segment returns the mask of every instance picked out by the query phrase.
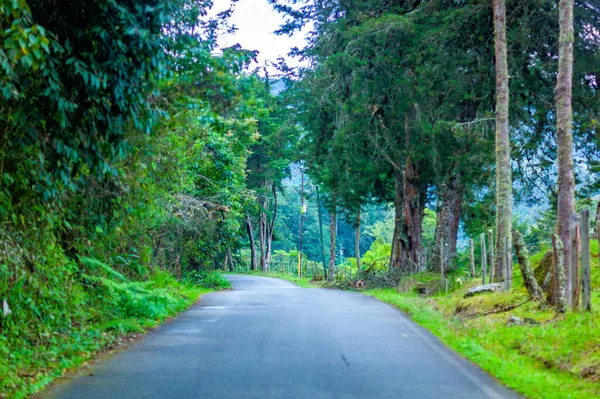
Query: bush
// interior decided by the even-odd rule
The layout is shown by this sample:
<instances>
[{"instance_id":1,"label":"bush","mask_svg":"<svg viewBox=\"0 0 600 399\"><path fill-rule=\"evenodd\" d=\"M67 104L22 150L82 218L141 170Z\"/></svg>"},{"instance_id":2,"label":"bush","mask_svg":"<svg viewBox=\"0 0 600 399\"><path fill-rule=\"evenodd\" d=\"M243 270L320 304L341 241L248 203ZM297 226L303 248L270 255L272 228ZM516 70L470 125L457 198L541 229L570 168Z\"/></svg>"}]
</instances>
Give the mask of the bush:
<instances>
[{"instance_id":1,"label":"bush","mask_svg":"<svg viewBox=\"0 0 600 399\"><path fill-rule=\"evenodd\" d=\"M232 287L229 281L223 277L221 273L214 271L207 271L201 270L203 271L190 271L186 277L186 281L195 284L199 285L206 288L213 289L226 289Z\"/></svg>"}]
</instances>

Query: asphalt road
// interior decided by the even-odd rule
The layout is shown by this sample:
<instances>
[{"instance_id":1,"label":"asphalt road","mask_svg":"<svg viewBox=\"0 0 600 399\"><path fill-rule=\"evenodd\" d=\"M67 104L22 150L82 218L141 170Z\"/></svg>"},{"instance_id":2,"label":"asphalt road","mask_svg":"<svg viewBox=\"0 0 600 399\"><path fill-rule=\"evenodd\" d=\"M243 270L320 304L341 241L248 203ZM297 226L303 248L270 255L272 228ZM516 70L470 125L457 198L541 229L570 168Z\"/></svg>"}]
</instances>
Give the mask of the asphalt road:
<instances>
[{"instance_id":1,"label":"asphalt road","mask_svg":"<svg viewBox=\"0 0 600 399\"><path fill-rule=\"evenodd\" d=\"M42 398L296 398L439 398L446 399L517 398L516 394L502 386L477 367L452 352L394 308L363 295L349 292L320 289L302 289L285 281L270 278L230 275L233 291L213 293L205 296L197 306L156 330L130 348L111 357L52 387L42 394Z\"/></svg>"}]
</instances>

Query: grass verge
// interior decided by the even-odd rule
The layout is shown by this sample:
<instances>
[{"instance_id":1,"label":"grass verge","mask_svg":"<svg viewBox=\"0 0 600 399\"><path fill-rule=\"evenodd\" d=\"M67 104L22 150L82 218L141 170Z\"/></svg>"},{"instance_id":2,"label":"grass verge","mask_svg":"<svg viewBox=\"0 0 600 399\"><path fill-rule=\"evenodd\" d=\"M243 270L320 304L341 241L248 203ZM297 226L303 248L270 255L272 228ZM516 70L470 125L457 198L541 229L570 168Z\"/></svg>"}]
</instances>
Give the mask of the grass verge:
<instances>
[{"instance_id":1,"label":"grass verge","mask_svg":"<svg viewBox=\"0 0 600 399\"><path fill-rule=\"evenodd\" d=\"M368 289L365 293L394 306L406 313L416 322L429 330L444 343L480 366L508 386L532 399L587 398L600 397L600 313L600 294L597 288L592 297L593 313L570 312L558 316L553 309L528 301L519 271L515 270L514 289L507 293L486 294L469 298L463 298L468 289L479 284L478 280L470 280L461 288L449 294L430 297L420 297L415 291L418 280L428 281L430 274L410 277L415 284L412 288L394 289ZM533 325L506 325L511 316L536 320ZM592 287L600 287L600 269L596 266L592 276ZM508 311L502 311L512 307L516 307ZM597 248L594 257L598 257Z\"/></svg>"},{"instance_id":2,"label":"grass verge","mask_svg":"<svg viewBox=\"0 0 600 399\"><path fill-rule=\"evenodd\" d=\"M170 318L185 310L203 295L224 286L207 288L191 282L179 282L168 274L158 272L151 276L149 280L143 283L135 282L124 282L117 285L109 281L104 281L105 287L114 297L115 312L103 314L101 318L95 317L100 310L89 308L87 316L89 323L74 323L69 329L53 331L46 334L37 341L29 337L21 339L17 336L0 335L0 381L0 398L24 398L37 392L57 378L84 365L100 353L132 339L163 323ZM218 276L212 276L210 280L219 280Z\"/></svg>"}]
</instances>

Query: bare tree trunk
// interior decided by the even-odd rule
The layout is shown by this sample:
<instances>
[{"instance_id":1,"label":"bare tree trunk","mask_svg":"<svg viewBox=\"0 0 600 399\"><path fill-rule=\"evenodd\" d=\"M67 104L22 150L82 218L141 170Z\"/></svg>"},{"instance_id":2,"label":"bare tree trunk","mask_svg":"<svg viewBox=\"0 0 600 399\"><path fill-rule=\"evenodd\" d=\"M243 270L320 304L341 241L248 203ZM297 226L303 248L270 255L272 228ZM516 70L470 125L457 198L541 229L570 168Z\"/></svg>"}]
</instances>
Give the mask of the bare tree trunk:
<instances>
[{"instance_id":1,"label":"bare tree trunk","mask_svg":"<svg viewBox=\"0 0 600 399\"><path fill-rule=\"evenodd\" d=\"M333 282L335 279L336 248L337 222L336 203L336 199L335 194L333 194L332 205L332 209L330 213L330 251L328 271L328 281Z\"/></svg>"},{"instance_id":2,"label":"bare tree trunk","mask_svg":"<svg viewBox=\"0 0 600 399\"><path fill-rule=\"evenodd\" d=\"M497 228L496 257L494 261L496 278L510 280L512 272L512 255L510 250L508 256L504 257L503 247L507 241L512 243L512 175L510 159L509 112L509 84L506 29L506 9L504 0L493 0L494 20L495 53L496 61L496 196L496 220ZM508 260L509 265L504 265L504 259ZM509 275L505 276L505 268Z\"/></svg>"},{"instance_id":3,"label":"bare tree trunk","mask_svg":"<svg viewBox=\"0 0 600 399\"><path fill-rule=\"evenodd\" d=\"M451 176L444 185L439 194L435 235L435 245L437 249L436 254L441 254L439 247L443 241L445 247L443 252L444 256L444 265L448 266L452 265L457 255L457 238L464 196L464 190L460 185L458 176ZM431 259L435 262L434 269L439 269L441 262L440 256L436 256Z\"/></svg>"},{"instance_id":4,"label":"bare tree trunk","mask_svg":"<svg viewBox=\"0 0 600 399\"><path fill-rule=\"evenodd\" d=\"M253 231L251 220L249 214L246 218L246 223L247 231L250 243L251 257L250 271L251 270L257 270L257 256L256 252L255 241Z\"/></svg>"},{"instance_id":5,"label":"bare tree trunk","mask_svg":"<svg viewBox=\"0 0 600 399\"><path fill-rule=\"evenodd\" d=\"M524 280L525 285L529 293L530 297L537 300L541 300L543 297L543 293L537 282L532 270L529 260L529 254L522 236L517 230L513 234L516 253Z\"/></svg>"},{"instance_id":6,"label":"bare tree trunk","mask_svg":"<svg viewBox=\"0 0 600 399\"><path fill-rule=\"evenodd\" d=\"M361 257L360 250L360 235L361 221L360 216L361 218L361 211L359 206L357 213L356 223L355 240L355 256L357 264L357 275L360 275L361 270L360 255Z\"/></svg>"},{"instance_id":7,"label":"bare tree trunk","mask_svg":"<svg viewBox=\"0 0 600 399\"><path fill-rule=\"evenodd\" d=\"M559 60L557 84L555 91L556 113L556 126L558 161L558 199L557 232L562 244L564 261L568 264L571 257L570 224L571 215L575 212L574 197L575 184L574 177L573 145L572 128L572 95L574 30L573 25L573 0L560 0L559 5Z\"/></svg>"}]
</instances>

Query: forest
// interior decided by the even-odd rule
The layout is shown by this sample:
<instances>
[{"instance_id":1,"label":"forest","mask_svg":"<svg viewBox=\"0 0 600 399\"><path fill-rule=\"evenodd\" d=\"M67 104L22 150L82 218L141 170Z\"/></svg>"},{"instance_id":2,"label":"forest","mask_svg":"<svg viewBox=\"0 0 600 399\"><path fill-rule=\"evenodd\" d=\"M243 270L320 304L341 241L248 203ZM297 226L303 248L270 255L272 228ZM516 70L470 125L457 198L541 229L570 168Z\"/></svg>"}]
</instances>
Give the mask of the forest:
<instances>
[{"instance_id":1,"label":"forest","mask_svg":"<svg viewBox=\"0 0 600 399\"><path fill-rule=\"evenodd\" d=\"M26 397L130 334L141 334L187 308L207 291L229 288L225 273L251 273L290 279L302 285L361 291L401 309L447 344L520 393L533 398L600 396L600 255L600 3L593 0L266 0L285 20L276 35L306 35L306 47L289 49L294 65L282 58L268 68L256 65L257 51L236 46L220 47L219 36L236 31L230 20L236 5L215 13L212 0L116 0L83 2L0 0L0 397Z\"/></svg>"}]
</instances>

